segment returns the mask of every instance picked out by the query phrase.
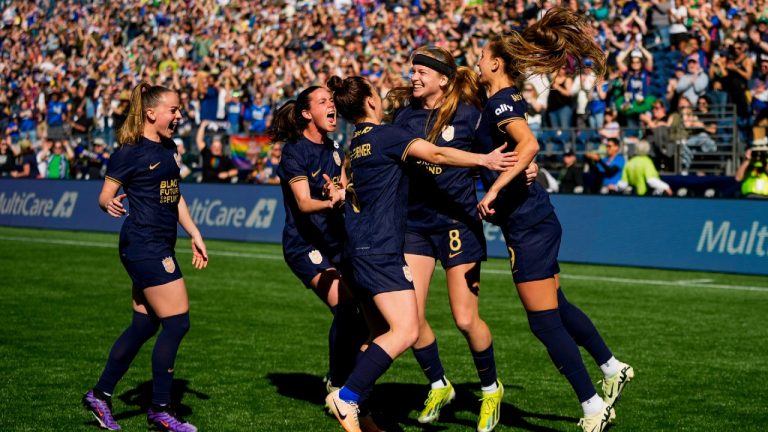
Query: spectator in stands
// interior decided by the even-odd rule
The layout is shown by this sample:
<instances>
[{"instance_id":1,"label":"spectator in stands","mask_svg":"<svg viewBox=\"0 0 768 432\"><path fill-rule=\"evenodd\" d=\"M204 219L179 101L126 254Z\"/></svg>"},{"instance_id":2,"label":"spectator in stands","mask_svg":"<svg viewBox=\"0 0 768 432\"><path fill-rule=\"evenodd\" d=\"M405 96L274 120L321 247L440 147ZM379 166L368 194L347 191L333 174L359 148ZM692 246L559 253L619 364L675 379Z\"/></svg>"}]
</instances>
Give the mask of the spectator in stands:
<instances>
[{"instance_id":1,"label":"spectator in stands","mask_svg":"<svg viewBox=\"0 0 768 432\"><path fill-rule=\"evenodd\" d=\"M674 4L669 11L669 19L671 24L669 29L670 37L670 42L673 49L680 50L682 42L685 42L688 31L686 24L688 20L688 6L684 0L674 0Z\"/></svg>"},{"instance_id":2,"label":"spectator in stands","mask_svg":"<svg viewBox=\"0 0 768 432\"><path fill-rule=\"evenodd\" d=\"M20 152L16 160L16 170L12 174L13 177L18 178L23 178L36 179L40 177L36 156L31 143L28 139L22 139L19 143Z\"/></svg>"},{"instance_id":3,"label":"spectator in stands","mask_svg":"<svg viewBox=\"0 0 768 432\"><path fill-rule=\"evenodd\" d=\"M215 125L207 120L203 120L198 130L196 139L197 147L202 159L202 181L207 182L230 183L236 181L238 172L233 163L230 157L224 154L222 137L216 134L212 139L210 147L206 146L205 137L206 128L210 125Z\"/></svg>"},{"instance_id":4,"label":"spectator in stands","mask_svg":"<svg viewBox=\"0 0 768 432\"><path fill-rule=\"evenodd\" d=\"M650 141L655 161L663 170L673 170L674 164L675 148L676 144L670 140L669 133L669 116L667 112L666 106L663 101L657 100L653 104L651 113L647 113L641 116L641 122L643 123L645 130L644 136Z\"/></svg>"},{"instance_id":5,"label":"spectator in stands","mask_svg":"<svg viewBox=\"0 0 768 432\"><path fill-rule=\"evenodd\" d=\"M52 179L67 179L71 177L70 172L71 163L74 158L74 153L69 144L69 140L57 140L52 142L51 152L46 157L47 166L46 171L47 174L45 178Z\"/></svg>"},{"instance_id":6,"label":"spectator in stands","mask_svg":"<svg viewBox=\"0 0 768 432\"><path fill-rule=\"evenodd\" d=\"M606 156L602 159L598 153L587 153L585 156L595 170L589 170L595 173L599 180L599 191L601 194L616 193L618 190L618 184L622 177L622 174L626 161L620 150L621 141L617 138L608 138L605 144Z\"/></svg>"},{"instance_id":7,"label":"spectator in stands","mask_svg":"<svg viewBox=\"0 0 768 432\"><path fill-rule=\"evenodd\" d=\"M687 73L678 80L675 92L685 97L691 103L695 105L699 98L705 94L708 88L709 82L709 78L700 65L700 59L698 54L693 54L687 57L686 63Z\"/></svg>"},{"instance_id":8,"label":"spectator in stands","mask_svg":"<svg viewBox=\"0 0 768 432\"><path fill-rule=\"evenodd\" d=\"M619 72L623 73L624 93L616 102L628 128L636 131L640 125L639 115L650 111L651 105L656 98L649 94L651 75L654 66L652 55L643 47L641 38L636 38L630 41L628 49L620 52L616 59ZM630 66L626 67L625 60L628 55L630 56Z\"/></svg>"},{"instance_id":9,"label":"spectator in stands","mask_svg":"<svg viewBox=\"0 0 768 432\"><path fill-rule=\"evenodd\" d=\"M67 121L71 131L71 137L75 146L79 146L88 147L91 128L92 123L92 119L87 117L85 107L81 104Z\"/></svg>"},{"instance_id":10,"label":"spectator in stands","mask_svg":"<svg viewBox=\"0 0 768 432\"><path fill-rule=\"evenodd\" d=\"M61 93L55 90L51 95L51 100L48 105L47 112L47 138L54 141L60 141L68 139L68 134L64 126L67 119L68 109L67 104L61 100Z\"/></svg>"},{"instance_id":11,"label":"spectator in stands","mask_svg":"<svg viewBox=\"0 0 768 432\"><path fill-rule=\"evenodd\" d=\"M571 128L572 124L573 110L573 78L564 65L554 76L550 78L552 84L548 95L547 112L550 127L561 130L565 130Z\"/></svg>"},{"instance_id":12,"label":"spectator in stands","mask_svg":"<svg viewBox=\"0 0 768 432\"><path fill-rule=\"evenodd\" d=\"M604 121L603 127L599 130L599 134L601 138L605 139L618 138L621 133L620 126L617 120L617 116L615 111L612 107L605 110Z\"/></svg>"},{"instance_id":13,"label":"spectator in stands","mask_svg":"<svg viewBox=\"0 0 768 432\"><path fill-rule=\"evenodd\" d=\"M741 191L742 195L748 198L755 198L768 199L768 145L764 145L746 150L744 160L736 172L735 179L741 183Z\"/></svg>"},{"instance_id":14,"label":"spectator in stands","mask_svg":"<svg viewBox=\"0 0 768 432\"><path fill-rule=\"evenodd\" d=\"M251 135L264 135L271 122L271 109L269 104L265 102L263 95L259 92L257 92L252 101L246 108L244 119L246 126L246 128Z\"/></svg>"},{"instance_id":15,"label":"spectator in stands","mask_svg":"<svg viewBox=\"0 0 768 432\"><path fill-rule=\"evenodd\" d=\"M11 177L17 168L15 162L16 156L10 142L10 137L6 136L2 136L0 139L0 177Z\"/></svg>"},{"instance_id":16,"label":"spectator in stands","mask_svg":"<svg viewBox=\"0 0 768 432\"><path fill-rule=\"evenodd\" d=\"M582 167L577 164L577 158L573 150L567 150L563 156L563 167L560 172L559 179L559 192L569 194L578 194L583 193L584 188L583 171Z\"/></svg>"},{"instance_id":17,"label":"spectator in stands","mask_svg":"<svg viewBox=\"0 0 768 432\"><path fill-rule=\"evenodd\" d=\"M618 190L627 193L633 193L640 196L645 196L650 188L654 196L664 194L671 196L672 191L669 185L661 180L657 170L652 160L648 155L650 150L650 144L644 140L639 140L635 147L635 154L627 163L622 172L621 179L618 184Z\"/></svg>"},{"instance_id":18,"label":"spectator in stands","mask_svg":"<svg viewBox=\"0 0 768 432\"><path fill-rule=\"evenodd\" d=\"M741 127L749 123L750 108L747 99L748 82L752 77L754 64L751 58L747 55L748 39L745 37L739 37L734 44L734 52L727 57L725 74L722 79L725 91L728 93L730 102L736 106L736 111Z\"/></svg>"},{"instance_id":19,"label":"spectator in stands","mask_svg":"<svg viewBox=\"0 0 768 432\"><path fill-rule=\"evenodd\" d=\"M546 104L542 102L533 83L527 82L523 86L522 94L528 105L528 125L535 137L538 139L541 133L542 128L543 116L546 112Z\"/></svg>"},{"instance_id":20,"label":"spectator in stands","mask_svg":"<svg viewBox=\"0 0 768 432\"><path fill-rule=\"evenodd\" d=\"M277 170L282 154L282 144L279 142L274 142L271 147L268 155L264 158L260 158L257 171L254 176L254 182L261 184L267 184L276 185L280 183L280 179L277 175Z\"/></svg>"}]
</instances>

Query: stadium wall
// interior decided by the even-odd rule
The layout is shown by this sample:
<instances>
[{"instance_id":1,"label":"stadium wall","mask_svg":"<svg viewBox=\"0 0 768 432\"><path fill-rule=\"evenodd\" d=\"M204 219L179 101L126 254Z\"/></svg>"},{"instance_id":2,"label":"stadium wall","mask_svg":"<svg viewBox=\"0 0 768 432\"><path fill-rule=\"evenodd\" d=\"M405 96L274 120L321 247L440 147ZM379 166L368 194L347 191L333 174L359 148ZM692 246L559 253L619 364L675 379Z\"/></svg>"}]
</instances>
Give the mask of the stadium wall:
<instances>
[{"instance_id":1,"label":"stadium wall","mask_svg":"<svg viewBox=\"0 0 768 432\"><path fill-rule=\"evenodd\" d=\"M615 196L553 195L552 199L564 230L560 259L565 262L634 266L768 275L768 207L765 202L745 200L646 198ZM97 199L102 182L69 181L10 180L0 179L0 225L21 227L118 232L122 221L107 216L98 208ZM267 186L183 184L182 190L193 217L206 238L280 243L284 214L280 188ZM490 257L507 257L506 248L499 228L487 224L485 229Z\"/></svg>"}]
</instances>

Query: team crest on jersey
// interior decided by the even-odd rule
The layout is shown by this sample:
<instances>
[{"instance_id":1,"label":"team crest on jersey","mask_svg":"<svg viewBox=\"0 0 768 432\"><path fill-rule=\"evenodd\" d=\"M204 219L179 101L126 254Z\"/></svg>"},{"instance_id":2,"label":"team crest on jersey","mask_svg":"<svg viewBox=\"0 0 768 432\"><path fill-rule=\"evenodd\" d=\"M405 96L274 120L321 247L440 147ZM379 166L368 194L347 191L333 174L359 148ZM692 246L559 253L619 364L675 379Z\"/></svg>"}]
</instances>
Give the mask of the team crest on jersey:
<instances>
[{"instance_id":1,"label":"team crest on jersey","mask_svg":"<svg viewBox=\"0 0 768 432\"><path fill-rule=\"evenodd\" d=\"M337 166L341 166L341 160L340 156L338 152L333 152L333 159Z\"/></svg>"},{"instance_id":2,"label":"team crest on jersey","mask_svg":"<svg viewBox=\"0 0 768 432\"><path fill-rule=\"evenodd\" d=\"M442 133L442 138L447 142L449 142L453 140L455 131L454 127L451 125L447 125L443 128Z\"/></svg>"},{"instance_id":3,"label":"team crest on jersey","mask_svg":"<svg viewBox=\"0 0 768 432\"><path fill-rule=\"evenodd\" d=\"M407 281L412 282L413 280L411 272L409 266L405 265L407 266L403 266L404 277L405 277Z\"/></svg>"},{"instance_id":4,"label":"team crest on jersey","mask_svg":"<svg viewBox=\"0 0 768 432\"><path fill-rule=\"evenodd\" d=\"M176 162L178 167L181 168L182 166L182 161L181 157L178 153L174 153L174 158Z\"/></svg>"},{"instance_id":5,"label":"team crest on jersey","mask_svg":"<svg viewBox=\"0 0 768 432\"><path fill-rule=\"evenodd\" d=\"M167 257L162 260L162 264L164 268L167 273L172 273L174 272L176 267L174 261L172 257Z\"/></svg>"},{"instance_id":6,"label":"team crest on jersey","mask_svg":"<svg viewBox=\"0 0 768 432\"><path fill-rule=\"evenodd\" d=\"M308 256L310 260L313 264L317 265L321 263L323 258L321 253L317 250L311 250L313 251L309 252Z\"/></svg>"}]
</instances>

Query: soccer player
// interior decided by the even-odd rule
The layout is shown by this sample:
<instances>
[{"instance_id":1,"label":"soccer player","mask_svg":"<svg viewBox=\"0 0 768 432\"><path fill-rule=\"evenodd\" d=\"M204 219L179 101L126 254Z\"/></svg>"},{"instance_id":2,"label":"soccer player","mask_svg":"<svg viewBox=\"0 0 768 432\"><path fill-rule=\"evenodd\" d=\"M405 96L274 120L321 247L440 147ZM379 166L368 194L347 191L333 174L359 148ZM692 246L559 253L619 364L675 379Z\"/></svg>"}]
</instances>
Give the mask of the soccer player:
<instances>
[{"instance_id":1,"label":"soccer player","mask_svg":"<svg viewBox=\"0 0 768 432\"><path fill-rule=\"evenodd\" d=\"M561 8L553 8L538 22L522 32L493 37L483 49L478 65L481 83L485 86L489 96L477 132L477 144L480 151L487 151L509 142L520 155L520 164L500 175L483 169L481 173L487 192L478 205L481 216L491 220L502 228L509 251L513 277L532 332L545 345L554 364L570 383L583 407L584 416L579 423L584 431L601 432L615 415L613 405L634 373L633 369L615 358L590 320L580 309L568 302L559 287L557 256L561 238L561 227L545 190L536 183L527 187L521 175L522 168L534 158L540 148L525 120L526 102L514 84L528 73L550 74L558 71L570 59L592 58L597 76L601 76L605 66L604 54L591 39L589 28L583 18ZM578 345L583 346L597 362L604 374L603 384L604 400L598 396L581 358Z\"/></svg>"},{"instance_id":2,"label":"soccer player","mask_svg":"<svg viewBox=\"0 0 768 432\"><path fill-rule=\"evenodd\" d=\"M409 178L408 203L408 223L405 239L405 258L413 278L419 316L419 337L411 350L432 386L418 419L422 424L437 421L441 409L455 398L455 390L446 376L439 354L436 338L424 315L430 282L438 258L445 270L451 309L456 326L466 338L481 382L482 398L477 430L483 432L491 431L499 421L503 387L497 379L491 332L479 315L480 262L486 260L486 246L482 223L478 217L475 184L471 169L436 165L420 160L410 160L406 172ZM413 52L411 86L394 89L386 97L395 108L393 123L439 146L470 151L482 107L476 75L471 69L457 66L453 57L447 50L437 47L421 47ZM536 177L534 168L531 181Z\"/></svg>"},{"instance_id":3,"label":"soccer player","mask_svg":"<svg viewBox=\"0 0 768 432\"><path fill-rule=\"evenodd\" d=\"M281 159L277 170L283 195L286 215L282 243L285 260L292 272L327 305L334 316L329 332L329 373L328 388L339 387L346 379L354 364L354 360L367 331L361 333L361 327L365 327L358 313L356 304L341 280L339 269L344 232L343 212L336 208L339 203L325 192L326 176L341 187L346 186L347 181L344 169L344 153L338 144L326 135L336 130L336 109L330 93L325 87L313 86L302 91L297 98L286 103L277 111L269 131L272 141L284 142Z\"/></svg>"},{"instance_id":4,"label":"soccer player","mask_svg":"<svg viewBox=\"0 0 768 432\"><path fill-rule=\"evenodd\" d=\"M179 159L172 136L181 116L178 93L164 87L142 83L133 89L128 119L118 132L119 148L110 159L104 184L98 200L101 208L112 217L127 217L121 228L119 247L120 258L133 283L133 322L114 343L105 368L97 384L83 396L82 403L95 416L101 427L111 430L121 430L111 413L111 396L118 381L123 377L142 345L162 327L155 344L152 357L153 395L147 418L148 422L162 430L176 432L193 432L197 429L174 414L171 408L171 388L176 354L182 339L190 328L188 295L174 251L178 222L192 239L192 265L198 269L207 267L208 258L203 238L194 223L179 188ZM122 204L126 197L129 203L130 214ZM123 194L117 194L122 186Z\"/></svg>"},{"instance_id":5,"label":"soccer player","mask_svg":"<svg viewBox=\"0 0 768 432\"><path fill-rule=\"evenodd\" d=\"M358 415L358 402L366 399L375 382L390 366L393 360L415 343L418 337L418 311L412 276L403 254L407 216L408 184L403 169L405 160L410 156L433 164L472 167L482 166L491 169L503 170L515 163L513 152L502 156L503 146L487 155L470 153L449 147L436 146L397 126L380 124L383 117L382 101L377 92L367 80L361 77L340 78L334 76L327 84L333 92L336 109L346 119L356 125L350 148L351 174L349 186L345 196L345 223L347 238L344 254L350 265L355 293L373 304L386 324L384 332L375 335L342 388L329 394L325 401L347 432L359 432Z\"/></svg>"}]
</instances>

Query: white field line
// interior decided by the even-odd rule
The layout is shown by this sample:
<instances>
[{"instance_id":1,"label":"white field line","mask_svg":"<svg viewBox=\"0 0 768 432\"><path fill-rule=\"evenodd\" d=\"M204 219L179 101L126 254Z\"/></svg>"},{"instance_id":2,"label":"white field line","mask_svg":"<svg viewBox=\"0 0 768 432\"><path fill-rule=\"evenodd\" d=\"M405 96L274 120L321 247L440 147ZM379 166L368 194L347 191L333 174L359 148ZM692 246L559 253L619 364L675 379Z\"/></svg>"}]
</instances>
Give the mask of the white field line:
<instances>
[{"instance_id":1,"label":"white field line","mask_svg":"<svg viewBox=\"0 0 768 432\"><path fill-rule=\"evenodd\" d=\"M719 284L713 284L711 279L660 280L656 279L642 279L570 274L561 274L561 278L577 280L607 282L632 285L671 286L728 290L763 292L768 292L768 287ZM36 243L66 245L84 247L91 247L117 249L117 244L99 242L70 240L12 236L0 236L0 240ZM274 254L259 254L244 252L208 250L210 256L220 256L283 261L282 255ZM490 269L482 269L483 274L512 276L510 270ZM185 248L178 248L177 253L187 254L192 252Z\"/></svg>"}]
</instances>

